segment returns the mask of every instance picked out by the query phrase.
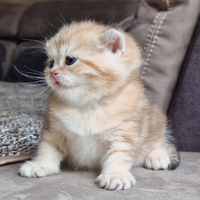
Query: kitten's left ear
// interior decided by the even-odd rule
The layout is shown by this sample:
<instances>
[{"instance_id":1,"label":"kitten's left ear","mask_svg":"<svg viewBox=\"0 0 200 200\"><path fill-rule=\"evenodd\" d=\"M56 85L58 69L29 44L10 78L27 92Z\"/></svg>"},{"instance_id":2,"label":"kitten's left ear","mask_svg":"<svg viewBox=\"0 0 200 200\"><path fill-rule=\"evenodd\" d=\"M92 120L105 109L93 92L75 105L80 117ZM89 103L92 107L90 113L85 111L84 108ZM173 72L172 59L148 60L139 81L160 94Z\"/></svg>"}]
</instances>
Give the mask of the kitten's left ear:
<instances>
[{"instance_id":1,"label":"kitten's left ear","mask_svg":"<svg viewBox=\"0 0 200 200\"><path fill-rule=\"evenodd\" d=\"M101 36L101 41L103 45L104 46L105 46L114 54L118 54L120 57L125 51L125 39L123 34L119 31L115 29L112 28L104 32Z\"/></svg>"}]
</instances>

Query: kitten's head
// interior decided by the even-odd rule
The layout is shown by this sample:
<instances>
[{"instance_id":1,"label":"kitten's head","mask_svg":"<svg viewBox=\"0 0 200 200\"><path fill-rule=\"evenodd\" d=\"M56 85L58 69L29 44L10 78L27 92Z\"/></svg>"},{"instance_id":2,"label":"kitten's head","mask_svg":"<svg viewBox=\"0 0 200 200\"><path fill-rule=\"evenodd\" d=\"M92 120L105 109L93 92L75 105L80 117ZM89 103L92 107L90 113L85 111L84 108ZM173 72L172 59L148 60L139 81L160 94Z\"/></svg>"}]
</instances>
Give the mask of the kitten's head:
<instances>
[{"instance_id":1,"label":"kitten's head","mask_svg":"<svg viewBox=\"0 0 200 200\"><path fill-rule=\"evenodd\" d=\"M46 49L48 58L45 70L45 78L53 93L62 99L77 104L83 104L89 101L95 102L96 99L98 101L106 96L116 92L119 88L123 86L130 77L133 71L137 69L141 64L141 57L139 48L131 36L121 30L99 24L89 21L85 21L80 23L72 23L71 25L62 27L57 34L46 43Z\"/></svg>"}]
</instances>

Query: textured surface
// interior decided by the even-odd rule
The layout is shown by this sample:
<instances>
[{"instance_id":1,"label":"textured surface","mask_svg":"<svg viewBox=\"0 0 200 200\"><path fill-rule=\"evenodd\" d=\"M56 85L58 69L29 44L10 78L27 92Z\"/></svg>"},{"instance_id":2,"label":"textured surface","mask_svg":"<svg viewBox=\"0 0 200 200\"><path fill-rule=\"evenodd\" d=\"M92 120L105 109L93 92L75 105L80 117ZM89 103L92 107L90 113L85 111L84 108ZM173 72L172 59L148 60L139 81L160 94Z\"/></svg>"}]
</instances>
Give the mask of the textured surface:
<instances>
[{"instance_id":1,"label":"textured surface","mask_svg":"<svg viewBox=\"0 0 200 200\"><path fill-rule=\"evenodd\" d=\"M194 35L194 39L189 50L185 61L185 65L181 75L179 83L174 97L172 103L169 113L172 124L172 128L173 128L178 142L178 146L180 150L189 151L196 151L200 152L200 86L199 88L200 82L200 19L198 25L196 31Z\"/></svg>"},{"instance_id":2,"label":"textured surface","mask_svg":"<svg viewBox=\"0 0 200 200\"><path fill-rule=\"evenodd\" d=\"M94 182L95 179L98 174L97 172L90 172L76 171L63 167L62 172L58 175L42 178L34 179L36 178L26 178L18 176L18 172L20 164L13 164L0 167L0 178L1 182L0 193L0 199L7 200L21 200L25 199L32 200L38 199L47 200L120 200L128 200L132 199L137 200L144 200L151 199L162 200L166 199L175 200L200 200L200 181L199 177L200 171L200 153L181 153L182 162L179 168L174 171L170 171L166 170L162 171L154 171L141 168L136 168L132 170L137 182L133 188L127 190L117 191L106 191L97 187Z\"/></svg>"},{"instance_id":3,"label":"textured surface","mask_svg":"<svg viewBox=\"0 0 200 200\"><path fill-rule=\"evenodd\" d=\"M36 148L38 144L42 125L43 117L45 113L47 102L47 93L44 93L37 97L34 97L41 92L43 88L34 86L24 86L19 84L15 84L3 82L0 82L0 158L6 156L17 155L25 153L29 153L33 152Z\"/></svg>"}]
</instances>

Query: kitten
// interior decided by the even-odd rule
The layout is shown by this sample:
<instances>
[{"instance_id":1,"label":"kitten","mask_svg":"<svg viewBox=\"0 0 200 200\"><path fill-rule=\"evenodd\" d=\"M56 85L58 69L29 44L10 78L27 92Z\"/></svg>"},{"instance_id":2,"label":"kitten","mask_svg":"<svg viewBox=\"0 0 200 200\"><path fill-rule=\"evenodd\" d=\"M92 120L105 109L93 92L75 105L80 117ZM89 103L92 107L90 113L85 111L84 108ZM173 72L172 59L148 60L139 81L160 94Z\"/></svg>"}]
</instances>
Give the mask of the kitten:
<instances>
[{"instance_id":1,"label":"kitten","mask_svg":"<svg viewBox=\"0 0 200 200\"><path fill-rule=\"evenodd\" d=\"M46 42L46 48L48 59L45 71L45 78L47 83L52 90L49 99L48 115L45 120L37 155L32 161L25 162L20 169L20 175L27 177L42 177L59 173L60 162L65 158L68 163L78 168L84 167L91 168L101 168L101 174L97 177L96 182L100 187L110 190L118 190L130 188L135 183L135 179L129 171L132 166L137 166L142 165L149 169L159 170L160 169L175 169L180 163L179 155L173 143L166 124L166 117L157 106L150 104L144 94L144 87L140 79L139 70L142 63L140 50L137 44L131 36L120 29L102 25L89 21L77 23L73 23L69 26L62 27L56 35Z\"/></svg>"}]
</instances>

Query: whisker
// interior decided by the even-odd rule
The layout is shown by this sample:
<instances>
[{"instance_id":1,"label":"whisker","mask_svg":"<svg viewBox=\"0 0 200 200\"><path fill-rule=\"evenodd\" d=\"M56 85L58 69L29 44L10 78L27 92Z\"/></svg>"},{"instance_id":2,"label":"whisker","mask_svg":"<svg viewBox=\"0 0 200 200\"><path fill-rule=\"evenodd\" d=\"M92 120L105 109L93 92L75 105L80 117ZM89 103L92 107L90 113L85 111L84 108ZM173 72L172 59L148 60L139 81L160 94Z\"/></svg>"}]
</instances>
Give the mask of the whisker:
<instances>
[{"instance_id":1,"label":"whisker","mask_svg":"<svg viewBox=\"0 0 200 200\"><path fill-rule=\"evenodd\" d=\"M49 39L55 35L56 33L53 29L53 31L49 29L48 31L50 32L50 36L49 34L48 37Z\"/></svg>"},{"instance_id":2,"label":"whisker","mask_svg":"<svg viewBox=\"0 0 200 200\"><path fill-rule=\"evenodd\" d=\"M19 84L23 85L36 86L45 86L48 84L44 83L43 84L41 83L42 84L35 82L37 83L33 82L16 82Z\"/></svg>"},{"instance_id":3,"label":"whisker","mask_svg":"<svg viewBox=\"0 0 200 200\"><path fill-rule=\"evenodd\" d=\"M30 82L26 82L22 81L18 76L19 81L18 82L19 84L30 85L34 85L32 86L36 85L34 86L39 85L47 85L46 81L45 80L41 80Z\"/></svg>"},{"instance_id":4,"label":"whisker","mask_svg":"<svg viewBox=\"0 0 200 200\"><path fill-rule=\"evenodd\" d=\"M20 82L18 83L25 84L31 84L29 85L36 84L42 84L46 85L47 84L45 80L38 80L30 82L25 82L21 80L20 79L19 77Z\"/></svg>"},{"instance_id":5,"label":"whisker","mask_svg":"<svg viewBox=\"0 0 200 200\"><path fill-rule=\"evenodd\" d=\"M38 55L47 54L45 52L41 51L37 50L39 51L28 52L24 53L30 55L30 54L34 55Z\"/></svg>"},{"instance_id":6,"label":"whisker","mask_svg":"<svg viewBox=\"0 0 200 200\"><path fill-rule=\"evenodd\" d=\"M45 20L46 22L57 30L60 29L51 23L46 19Z\"/></svg>"},{"instance_id":7,"label":"whisker","mask_svg":"<svg viewBox=\"0 0 200 200\"><path fill-rule=\"evenodd\" d=\"M39 46L31 46L23 47L21 48L32 49L44 49L45 50L44 46L37 45Z\"/></svg>"},{"instance_id":8,"label":"whisker","mask_svg":"<svg viewBox=\"0 0 200 200\"><path fill-rule=\"evenodd\" d=\"M59 17L57 17L57 18L61 24L62 27L64 25L62 21L61 21Z\"/></svg>"},{"instance_id":9,"label":"whisker","mask_svg":"<svg viewBox=\"0 0 200 200\"><path fill-rule=\"evenodd\" d=\"M44 89L37 95L32 99L34 99L38 97L43 93L50 87L48 86L46 87L44 88L46 89Z\"/></svg>"},{"instance_id":10,"label":"whisker","mask_svg":"<svg viewBox=\"0 0 200 200\"><path fill-rule=\"evenodd\" d=\"M24 67L31 71L32 71L32 73L38 74L36 73L43 75L44 75L44 73L39 71L34 70L30 68L29 68L25 65ZM30 72L29 71L29 73L30 73Z\"/></svg>"},{"instance_id":11,"label":"whisker","mask_svg":"<svg viewBox=\"0 0 200 200\"><path fill-rule=\"evenodd\" d=\"M46 40L44 36L42 35L39 25L37 23L37 27L41 37L45 40Z\"/></svg>"},{"instance_id":12,"label":"whisker","mask_svg":"<svg viewBox=\"0 0 200 200\"><path fill-rule=\"evenodd\" d=\"M24 52L27 54L32 54L36 53L45 54L47 53L46 48L46 47L39 45L37 46L31 46L21 47L24 49L30 50L34 50L36 51L28 52Z\"/></svg>"},{"instance_id":13,"label":"whisker","mask_svg":"<svg viewBox=\"0 0 200 200\"><path fill-rule=\"evenodd\" d=\"M61 13L62 12L58 11L63 21L62 24L63 25L67 24L67 23L65 19Z\"/></svg>"},{"instance_id":14,"label":"whisker","mask_svg":"<svg viewBox=\"0 0 200 200\"><path fill-rule=\"evenodd\" d=\"M39 86L37 85L46 86L47 84L45 80L40 80L32 82L25 82L20 79L18 75L17 76L19 81L17 83L25 85L34 86Z\"/></svg>"},{"instance_id":15,"label":"whisker","mask_svg":"<svg viewBox=\"0 0 200 200\"><path fill-rule=\"evenodd\" d=\"M39 40L31 39L27 39L19 37L18 36L19 39L27 41L36 42L40 44L45 47L45 42Z\"/></svg>"},{"instance_id":16,"label":"whisker","mask_svg":"<svg viewBox=\"0 0 200 200\"><path fill-rule=\"evenodd\" d=\"M38 75L37 76L39 75L39 73L31 72L27 72L26 71L27 75L32 75L34 76L32 77L38 78L35 76L34 75ZM40 78L44 79L43 78L43 77L37 77ZM41 73L40 75L42 75Z\"/></svg>"},{"instance_id":17,"label":"whisker","mask_svg":"<svg viewBox=\"0 0 200 200\"><path fill-rule=\"evenodd\" d=\"M33 80L44 80L44 78L43 77L39 77L28 75L22 72L25 72L23 71L18 70L14 65L14 67L18 73L24 76Z\"/></svg>"}]
</instances>

